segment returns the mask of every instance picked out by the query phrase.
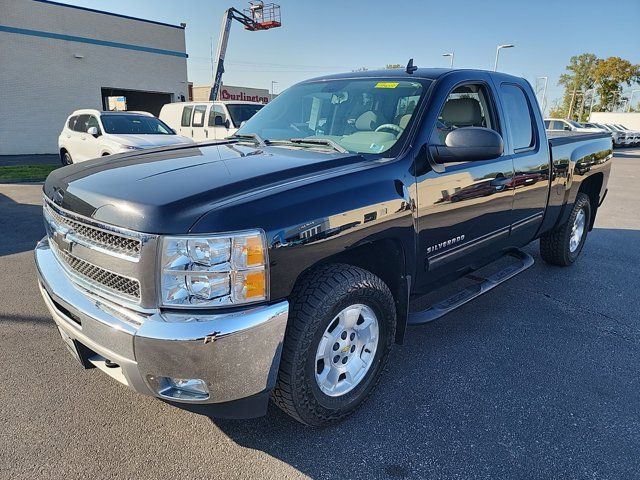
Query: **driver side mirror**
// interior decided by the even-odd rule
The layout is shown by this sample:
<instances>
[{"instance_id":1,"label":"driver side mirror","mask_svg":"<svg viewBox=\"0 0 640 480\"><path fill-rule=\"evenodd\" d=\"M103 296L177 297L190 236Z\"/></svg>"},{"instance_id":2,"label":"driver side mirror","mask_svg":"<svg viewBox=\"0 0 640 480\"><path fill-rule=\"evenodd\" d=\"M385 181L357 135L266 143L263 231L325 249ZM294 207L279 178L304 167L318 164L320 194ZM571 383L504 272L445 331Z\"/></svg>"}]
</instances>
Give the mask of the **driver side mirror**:
<instances>
[{"instance_id":1,"label":"driver side mirror","mask_svg":"<svg viewBox=\"0 0 640 480\"><path fill-rule=\"evenodd\" d=\"M97 137L100 135L99 131L97 127L93 126L88 128L87 131L88 134L94 136L92 137Z\"/></svg>"},{"instance_id":2,"label":"driver side mirror","mask_svg":"<svg viewBox=\"0 0 640 480\"><path fill-rule=\"evenodd\" d=\"M440 163L448 163L455 162L488 160L500 157L503 153L504 149L504 145L502 137L496 131L482 127L462 127L452 131L445 137L445 145L432 145L431 150L434 159Z\"/></svg>"},{"instance_id":3,"label":"driver side mirror","mask_svg":"<svg viewBox=\"0 0 640 480\"><path fill-rule=\"evenodd\" d=\"M216 115L214 118L214 125L217 126L222 126L229 130L230 127L230 123L229 119L225 119L220 115Z\"/></svg>"}]
</instances>

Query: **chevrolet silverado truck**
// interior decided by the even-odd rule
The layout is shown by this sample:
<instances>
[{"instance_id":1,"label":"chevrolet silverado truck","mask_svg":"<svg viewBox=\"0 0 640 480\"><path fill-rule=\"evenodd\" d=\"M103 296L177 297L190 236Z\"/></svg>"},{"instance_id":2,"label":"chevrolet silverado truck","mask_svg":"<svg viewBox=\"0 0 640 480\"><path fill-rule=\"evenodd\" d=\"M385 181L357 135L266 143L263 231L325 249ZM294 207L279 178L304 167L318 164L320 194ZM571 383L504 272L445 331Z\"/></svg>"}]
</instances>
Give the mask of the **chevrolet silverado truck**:
<instances>
[{"instance_id":1,"label":"chevrolet silverado truck","mask_svg":"<svg viewBox=\"0 0 640 480\"><path fill-rule=\"evenodd\" d=\"M539 238L541 259L554 265L569 266L577 260L606 193L612 155L610 134L561 132L549 138L532 88L526 80L500 73L472 70L417 69L410 64L406 70L358 72L312 79L289 88L255 115L230 140L125 153L62 168L51 173L43 186L46 236L34 249L41 293L70 352L86 368L97 368L134 390L198 412L234 418L264 415L269 399L301 423L317 426L337 422L352 413L371 393L380 378L391 348L412 333L413 327L439 318L531 266L534 259L520 248ZM458 282L466 285L440 294Z\"/></svg>"}]
</instances>

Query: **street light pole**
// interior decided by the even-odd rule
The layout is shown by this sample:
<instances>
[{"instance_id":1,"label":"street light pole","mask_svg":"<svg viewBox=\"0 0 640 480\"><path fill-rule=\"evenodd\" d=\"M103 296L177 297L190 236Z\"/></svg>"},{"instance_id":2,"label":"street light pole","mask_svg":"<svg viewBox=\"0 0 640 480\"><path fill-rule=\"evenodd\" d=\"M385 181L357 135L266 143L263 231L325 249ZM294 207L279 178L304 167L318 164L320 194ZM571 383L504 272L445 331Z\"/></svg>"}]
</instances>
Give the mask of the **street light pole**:
<instances>
[{"instance_id":1,"label":"street light pole","mask_svg":"<svg viewBox=\"0 0 640 480\"><path fill-rule=\"evenodd\" d=\"M636 92L640 92L640 89L635 89L631 91L631 92L628 103L627 112L630 112L631 110L633 97Z\"/></svg>"},{"instance_id":2,"label":"street light pole","mask_svg":"<svg viewBox=\"0 0 640 480\"><path fill-rule=\"evenodd\" d=\"M444 57L450 57L450 64L449 68L453 68L454 58L454 52L448 52L450 53L445 53L441 55Z\"/></svg>"},{"instance_id":3,"label":"street light pole","mask_svg":"<svg viewBox=\"0 0 640 480\"><path fill-rule=\"evenodd\" d=\"M516 46L512 44L505 44L497 46L495 60L494 67L494 71L497 71L499 55L500 50L504 48L512 48Z\"/></svg>"},{"instance_id":4,"label":"street light pole","mask_svg":"<svg viewBox=\"0 0 640 480\"><path fill-rule=\"evenodd\" d=\"M536 88L537 86L537 82L542 79L544 82L543 90L542 95L542 110L543 114L544 114L546 107L546 92L547 88L548 78L547 76L541 76L536 79Z\"/></svg>"},{"instance_id":5,"label":"street light pole","mask_svg":"<svg viewBox=\"0 0 640 480\"><path fill-rule=\"evenodd\" d=\"M271 101L273 100L274 96L274 85L278 83L277 81L271 81Z\"/></svg>"}]
</instances>

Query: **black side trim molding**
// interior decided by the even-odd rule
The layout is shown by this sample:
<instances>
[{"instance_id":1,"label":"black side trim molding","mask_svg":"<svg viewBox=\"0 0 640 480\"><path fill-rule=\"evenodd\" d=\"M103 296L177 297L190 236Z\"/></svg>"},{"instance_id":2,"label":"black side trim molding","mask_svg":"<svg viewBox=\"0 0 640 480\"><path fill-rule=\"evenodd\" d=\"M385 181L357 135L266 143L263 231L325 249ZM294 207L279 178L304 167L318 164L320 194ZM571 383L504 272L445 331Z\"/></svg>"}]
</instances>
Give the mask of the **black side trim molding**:
<instances>
[{"instance_id":1,"label":"black side trim molding","mask_svg":"<svg viewBox=\"0 0 640 480\"><path fill-rule=\"evenodd\" d=\"M457 247L457 248L436 254L428 258L428 270L430 271L440 267L459 258L483 247L488 243L492 242L502 237L508 236L510 232L510 227L505 227L465 243Z\"/></svg>"}]
</instances>

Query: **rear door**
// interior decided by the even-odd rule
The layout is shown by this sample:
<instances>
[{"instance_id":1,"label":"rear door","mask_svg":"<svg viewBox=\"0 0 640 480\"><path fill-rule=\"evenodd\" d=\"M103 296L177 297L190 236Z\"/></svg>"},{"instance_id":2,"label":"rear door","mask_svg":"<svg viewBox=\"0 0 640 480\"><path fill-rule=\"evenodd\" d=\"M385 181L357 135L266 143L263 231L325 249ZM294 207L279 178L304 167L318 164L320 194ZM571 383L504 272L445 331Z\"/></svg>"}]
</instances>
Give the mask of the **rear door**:
<instances>
[{"instance_id":1,"label":"rear door","mask_svg":"<svg viewBox=\"0 0 640 480\"><path fill-rule=\"evenodd\" d=\"M207 107L206 103L201 105L195 105L194 107L191 126L192 138L197 142L204 141L208 139L208 127L206 127L206 119Z\"/></svg>"},{"instance_id":2,"label":"rear door","mask_svg":"<svg viewBox=\"0 0 640 480\"><path fill-rule=\"evenodd\" d=\"M86 114L82 114L77 117L71 137L69 140L69 152L74 162L84 161L90 158L89 148L87 145L87 138L88 134L86 133L88 120L89 122L90 115Z\"/></svg>"},{"instance_id":3,"label":"rear door","mask_svg":"<svg viewBox=\"0 0 640 480\"><path fill-rule=\"evenodd\" d=\"M521 84L502 82L499 86L499 96L508 138L506 145L507 154L512 156L514 167L514 174L512 185L514 192L511 227L511 243L518 246L526 244L532 239L542 223L549 193L550 177L550 159L548 142L541 140L546 138L545 132L538 129L542 119L538 105L529 100L536 97L526 83Z\"/></svg>"},{"instance_id":4,"label":"rear door","mask_svg":"<svg viewBox=\"0 0 640 480\"><path fill-rule=\"evenodd\" d=\"M492 160L439 164L427 151L430 168L417 172L418 226L419 261L424 263L425 275L419 275L415 284L418 290L440 278L497 252L507 243L510 227L513 196L512 182L514 174L512 158L507 154ZM481 80L471 82L455 83L455 79L461 77L456 74L441 80L432 98L434 107L440 112L437 120L425 121L424 128L430 129L429 145L443 145L448 133L458 128L473 127L486 127L503 134L494 92L489 76L482 76Z\"/></svg>"},{"instance_id":5,"label":"rear door","mask_svg":"<svg viewBox=\"0 0 640 480\"><path fill-rule=\"evenodd\" d=\"M191 125L191 121L194 109L193 105L185 105L182 109L180 124L178 131L180 135L192 138L193 134Z\"/></svg>"}]
</instances>

